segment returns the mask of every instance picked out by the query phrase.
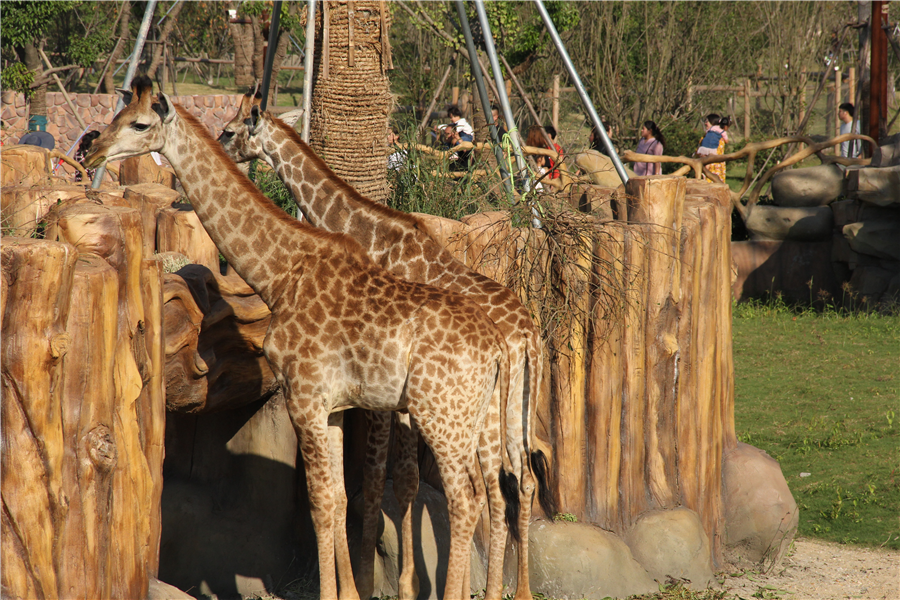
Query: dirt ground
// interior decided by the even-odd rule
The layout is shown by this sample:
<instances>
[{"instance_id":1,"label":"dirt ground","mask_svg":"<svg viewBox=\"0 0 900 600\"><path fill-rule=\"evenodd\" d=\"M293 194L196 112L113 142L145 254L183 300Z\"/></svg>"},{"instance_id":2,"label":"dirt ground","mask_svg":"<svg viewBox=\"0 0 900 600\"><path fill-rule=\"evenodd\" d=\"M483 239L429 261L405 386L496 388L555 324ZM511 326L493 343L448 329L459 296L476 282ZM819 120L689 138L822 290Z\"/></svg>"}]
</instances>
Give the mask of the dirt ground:
<instances>
[{"instance_id":1,"label":"dirt ground","mask_svg":"<svg viewBox=\"0 0 900 600\"><path fill-rule=\"evenodd\" d=\"M859 548L797 537L788 557L768 575L747 574L726 577L722 587L738 598L750 600L754 598L792 600L830 600L853 599L878 600L900 600L900 551Z\"/></svg>"}]
</instances>

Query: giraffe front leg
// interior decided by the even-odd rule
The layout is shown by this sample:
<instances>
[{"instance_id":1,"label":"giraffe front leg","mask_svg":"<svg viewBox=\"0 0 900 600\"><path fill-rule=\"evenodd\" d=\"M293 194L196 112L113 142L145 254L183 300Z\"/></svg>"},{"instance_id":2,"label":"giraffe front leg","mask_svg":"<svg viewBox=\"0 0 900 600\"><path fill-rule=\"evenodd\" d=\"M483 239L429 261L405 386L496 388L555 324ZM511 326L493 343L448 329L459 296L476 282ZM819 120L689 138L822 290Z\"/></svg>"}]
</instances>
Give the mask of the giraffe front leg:
<instances>
[{"instance_id":1,"label":"giraffe front leg","mask_svg":"<svg viewBox=\"0 0 900 600\"><path fill-rule=\"evenodd\" d=\"M328 434L328 415L323 411L300 410L300 403L292 399L287 399L290 415L296 431L306 471L307 484L311 516L316 535L320 580L320 598L332 600L338 598L337 583L335 573L334 519L335 511L335 501L333 495L332 473Z\"/></svg>"},{"instance_id":2,"label":"giraffe front leg","mask_svg":"<svg viewBox=\"0 0 900 600\"><path fill-rule=\"evenodd\" d=\"M329 414L328 421L328 440L331 470L332 494L334 501L334 539L335 555L339 588L339 599L344 600L359 600L359 598L354 580L347 538L346 522L347 506L347 499L343 473L343 412Z\"/></svg>"},{"instance_id":3,"label":"giraffe front leg","mask_svg":"<svg viewBox=\"0 0 900 600\"><path fill-rule=\"evenodd\" d=\"M366 454L363 476L364 503L360 566L357 587L361 598L368 600L374 594L374 565L376 549L376 541L382 500L385 486L386 470L390 440L391 412L366 411L368 427Z\"/></svg>"},{"instance_id":4,"label":"giraffe front leg","mask_svg":"<svg viewBox=\"0 0 900 600\"><path fill-rule=\"evenodd\" d=\"M393 476L394 492L401 510L402 519L401 526L402 563L398 589L400 600L414 600L418 594L418 581L415 569L413 542L413 510L418 488L418 435L408 414L396 413L397 429L400 450L398 459L394 466Z\"/></svg>"}]
</instances>

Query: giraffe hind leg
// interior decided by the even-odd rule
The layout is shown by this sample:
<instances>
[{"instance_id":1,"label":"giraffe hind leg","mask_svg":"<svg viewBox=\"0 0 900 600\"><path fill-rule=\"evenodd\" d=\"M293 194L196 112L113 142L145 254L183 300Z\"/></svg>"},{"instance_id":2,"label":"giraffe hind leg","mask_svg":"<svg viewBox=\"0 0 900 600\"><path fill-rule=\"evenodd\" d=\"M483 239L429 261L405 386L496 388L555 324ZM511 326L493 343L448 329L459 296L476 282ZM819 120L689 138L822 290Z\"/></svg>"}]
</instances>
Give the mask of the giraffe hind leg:
<instances>
[{"instance_id":1,"label":"giraffe hind leg","mask_svg":"<svg viewBox=\"0 0 900 600\"><path fill-rule=\"evenodd\" d=\"M357 588L362 599L367 600L374 594L374 565L376 549L376 541L382 500L384 491L389 447L392 412L366 411L368 429L366 455L363 473L363 491L364 497L363 526Z\"/></svg>"},{"instance_id":2,"label":"giraffe hind leg","mask_svg":"<svg viewBox=\"0 0 900 600\"><path fill-rule=\"evenodd\" d=\"M395 413L400 450L398 459L394 465L393 472L394 492L401 510L401 536L402 562L398 588L400 600L412 600L418 596L418 581L416 576L413 543L413 510L418 488L418 436L409 414Z\"/></svg>"}]
</instances>

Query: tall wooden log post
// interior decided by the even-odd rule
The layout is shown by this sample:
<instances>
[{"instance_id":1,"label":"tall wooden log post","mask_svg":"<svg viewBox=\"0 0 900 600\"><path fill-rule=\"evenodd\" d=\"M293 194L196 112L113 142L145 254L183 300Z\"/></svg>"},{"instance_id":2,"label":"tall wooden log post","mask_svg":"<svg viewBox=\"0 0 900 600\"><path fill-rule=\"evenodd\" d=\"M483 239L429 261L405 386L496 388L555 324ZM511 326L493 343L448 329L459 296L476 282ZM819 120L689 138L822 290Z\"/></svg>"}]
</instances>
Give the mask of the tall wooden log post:
<instances>
[{"instance_id":1,"label":"tall wooden log post","mask_svg":"<svg viewBox=\"0 0 900 600\"><path fill-rule=\"evenodd\" d=\"M60 209L55 230L61 242L3 238L4 307L3 354L3 498L5 506L2 548L4 589L13 597L143 598L158 567L164 431L164 363L161 268L157 260L143 260L143 229L139 210L84 202Z\"/></svg>"}]
</instances>

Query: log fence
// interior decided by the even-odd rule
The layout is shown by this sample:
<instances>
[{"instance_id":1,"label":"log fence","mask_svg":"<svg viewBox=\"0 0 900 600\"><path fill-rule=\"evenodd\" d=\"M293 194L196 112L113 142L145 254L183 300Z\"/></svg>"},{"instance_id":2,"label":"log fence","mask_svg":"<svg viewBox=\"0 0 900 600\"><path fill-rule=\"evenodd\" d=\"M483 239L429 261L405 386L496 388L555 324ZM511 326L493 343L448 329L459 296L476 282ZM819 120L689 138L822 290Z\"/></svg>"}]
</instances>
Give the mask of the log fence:
<instances>
[{"instance_id":1,"label":"log fence","mask_svg":"<svg viewBox=\"0 0 900 600\"><path fill-rule=\"evenodd\" d=\"M271 396L277 386L260 353L269 311L237 276L220 274L204 230L181 213L191 213L163 185L145 184L117 190L72 194L47 205L45 239L4 237L1 305L3 321L3 495L2 586L12 596L144 597L160 565L160 536L179 536L179 531L160 531L165 414L194 418L251 405ZM557 220L577 227L513 228L506 211L475 215L458 222L420 214L422 225L464 262L507 284L521 278L557 294L570 310L552 313L523 288L523 300L532 306L545 332L545 379L536 404L536 445L550 456L552 489L563 511L623 536L645 510L687 507L700 515L715 564L721 564L723 536L722 460L726 450L734 447L731 312L730 198L727 187L677 177L635 178L623 189L582 186L562 197ZM182 437L165 459L178 462L205 451ZM195 265L164 274L163 256L185 254ZM364 450L362 442L350 438L347 454L351 471ZM434 477L424 457L422 476ZM242 427L270 426L250 419Z\"/></svg>"}]
</instances>

